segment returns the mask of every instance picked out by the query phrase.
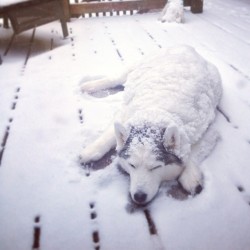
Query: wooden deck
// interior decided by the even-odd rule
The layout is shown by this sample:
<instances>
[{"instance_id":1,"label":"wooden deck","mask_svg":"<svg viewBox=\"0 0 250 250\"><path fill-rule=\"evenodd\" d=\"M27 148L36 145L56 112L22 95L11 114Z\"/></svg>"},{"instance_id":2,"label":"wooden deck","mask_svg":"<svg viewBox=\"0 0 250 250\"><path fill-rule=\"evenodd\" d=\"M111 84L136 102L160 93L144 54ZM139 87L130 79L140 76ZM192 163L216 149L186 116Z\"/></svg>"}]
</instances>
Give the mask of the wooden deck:
<instances>
[{"instance_id":1,"label":"wooden deck","mask_svg":"<svg viewBox=\"0 0 250 250\"><path fill-rule=\"evenodd\" d=\"M247 152L250 145L249 126L242 126L250 122L250 115L238 116L233 104L234 100L244 107L250 107L249 92L250 27L249 2L242 0L205 0L204 5L204 14L194 15L188 9L185 13L185 24L162 24L157 22L158 13L128 16L72 19L68 25L70 36L63 40L60 22L54 22L14 36L11 29L5 30L0 24L0 53L2 61L0 65L0 229L0 250L24 250L31 249L52 250L105 249L109 250L126 249L172 249L180 250L199 249L210 250L221 243L221 249L246 249L250 244L248 235L249 231L240 231L246 229L250 216L249 198L245 198L246 208L228 218L232 221L232 230L226 230L220 216L230 211L223 208L234 209L234 203L228 199L226 204L220 204L220 196L226 196L227 190L222 189L211 199L209 208L218 224L204 222L207 211L204 207L204 198L209 199L205 194L194 198L195 210L190 209L192 201L175 185L170 191L175 198L171 198L169 192L163 207L159 201L144 209L129 213L133 208L126 207L126 180L114 177L109 180L105 173L99 174L88 169L81 169L77 161L77 156L81 149L93 136L97 136L108 124L110 112L116 110L115 99L85 97L84 101L79 89L79 84L85 76L113 74L155 50L159 50L178 43L194 46L202 55L219 67L224 82L236 82L235 86L231 85L225 89L224 107L231 105L227 110L229 117L221 115L219 121L225 129L239 134L233 143L246 144L247 150L241 153L241 159L249 159ZM232 188L235 192L235 203L242 201L250 192L250 184L245 182L239 176L238 181L232 181ZM238 160L227 155L220 147L218 152L224 152L223 159L238 166ZM90 103L98 103L100 110L96 111ZM198 227L201 231L192 236L193 228ZM99 123L100 131L89 130ZM242 173L249 173L246 166L241 166ZM170 214L168 209L176 207L175 213ZM233 87L235 96L227 95ZM230 139L226 140L227 145L231 145ZM122 182L125 189L116 182ZM104 113L109 109L108 118ZM236 248L242 243L244 248ZM209 178L217 178L209 174ZM182 216L185 211L187 216Z\"/></svg>"}]
</instances>

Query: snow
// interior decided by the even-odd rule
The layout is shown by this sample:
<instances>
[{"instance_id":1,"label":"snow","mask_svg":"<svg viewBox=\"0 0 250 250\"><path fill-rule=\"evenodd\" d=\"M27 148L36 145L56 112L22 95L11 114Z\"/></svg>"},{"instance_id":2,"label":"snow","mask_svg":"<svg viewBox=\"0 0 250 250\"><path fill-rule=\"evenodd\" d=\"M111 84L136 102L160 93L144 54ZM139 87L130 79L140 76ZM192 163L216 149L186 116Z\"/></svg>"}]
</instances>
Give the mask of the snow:
<instances>
[{"instance_id":1,"label":"snow","mask_svg":"<svg viewBox=\"0 0 250 250\"><path fill-rule=\"evenodd\" d=\"M12 4L23 3L21 2L26 2L29 0L1 0L0 3L0 7L8 6Z\"/></svg>"},{"instance_id":2,"label":"snow","mask_svg":"<svg viewBox=\"0 0 250 250\"><path fill-rule=\"evenodd\" d=\"M184 21L184 20L183 1L179 0L169 0L165 6L162 11L161 16L159 19L160 21L165 22L173 22L180 23Z\"/></svg>"},{"instance_id":3,"label":"snow","mask_svg":"<svg viewBox=\"0 0 250 250\"><path fill-rule=\"evenodd\" d=\"M34 227L41 227L40 249L60 250L101 248L102 249L172 249L176 250L197 249L226 249L248 250L250 245L249 231L250 227L250 167L249 163L250 141L249 123L250 119L249 83L250 75L248 62L250 58L250 6L248 0L205 0L203 14L195 15L185 9L185 22L181 24L162 23L157 20L160 13L155 13L132 16L74 19L68 24L71 32L70 38L63 40L60 23L56 22L37 28L28 63L24 63L32 32L28 31L17 36L7 55L3 55L12 34L12 30L5 30L1 27L0 54L3 62L0 66L0 143L9 131L6 145L1 145L0 150L5 146L0 168L0 250L23 249L32 249ZM81 93L80 84L84 78L105 75L115 75L134 62L155 51L159 51L172 45L184 43L193 47L206 59L216 65L221 75L223 86L223 93L221 105L225 115L219 112L215 125L221 136L221 140L210 156L202 163L201 168L204 174L205 187L199 195L182 200L166 195L167 187L163 185L158 196L147 208L157 229L157 234L150 234L147 221L143 210L135 208L133 214L127 211L129 179L118 172L113 164L106 168L98 171L85 170L79 167L78 156L81 150L101 134L108 126L123 96L119 93L101 98ZM34 220L39 217L39 224Z\"/></svg>"}]
</instances>

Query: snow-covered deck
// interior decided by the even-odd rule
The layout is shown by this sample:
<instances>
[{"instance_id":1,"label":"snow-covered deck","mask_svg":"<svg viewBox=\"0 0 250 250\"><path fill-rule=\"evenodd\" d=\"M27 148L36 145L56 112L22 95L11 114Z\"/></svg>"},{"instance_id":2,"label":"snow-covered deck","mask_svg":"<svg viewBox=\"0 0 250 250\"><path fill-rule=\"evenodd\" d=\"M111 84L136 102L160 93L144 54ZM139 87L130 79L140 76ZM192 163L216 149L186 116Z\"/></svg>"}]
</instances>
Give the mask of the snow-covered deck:
<instances>
[{"instance_id":1,"label":"snow-covered deck","mask_svg":"<svg viewBox=\"0 0 250 250\"><path fill-rule=\"evenodd\" d=\"M204 0L204 14L194 15L186 11L184 24L162 24L156 21L159 13L118 17L108 17L85 19L72 19L69 25L70 37L63 40L59 21L22 33L11 40L13 30L5 30L0 26L0 54L3 62L0 66L0 250L24 249L58 250L103 249L109 250L126 249L207 250L250 249L250 72L250 4L248 0ZM194 198L175 199L169 195L167 184L163 186L158 197L146 208L129 213L127 205L128 189L128 180L116 173L112 166L95 172L81 169L77 160L80 151L103 131L111 119L121 98L121 93L107 96L107 93L100 93L107 97L100 98L80 93L79 83L93 75L104 75L118 73L125 67L148 54L177 43L188 44L195 47L202 55L218 67L222 77L224 93L221 105L226 114L219 113L216 124L222 138L212 155L202 164L205 180L205 189ZM177 197L178 189L170 191Z\"/></svg>"}]
</instances>

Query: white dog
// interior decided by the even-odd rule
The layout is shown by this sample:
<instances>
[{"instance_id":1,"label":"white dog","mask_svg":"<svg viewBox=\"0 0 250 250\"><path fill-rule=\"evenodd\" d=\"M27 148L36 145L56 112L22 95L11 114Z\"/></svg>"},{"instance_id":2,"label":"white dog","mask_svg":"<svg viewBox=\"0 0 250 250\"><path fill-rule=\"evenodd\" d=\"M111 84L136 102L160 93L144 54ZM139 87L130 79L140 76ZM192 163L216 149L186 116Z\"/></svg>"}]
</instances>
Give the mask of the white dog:
<instances>
[{"instance_id":1,"label":"white dog","mask_svg":"<svg viewBox=\"0 0 250 250\"><path fill-rule=\"evenodd\" d=\"M183 0L168 0L166 4L161 13L159 20L163 22L171 22L182 23L184 20L184 13Z\"/></svg>"},{"instance_id":2,"label":"white dog","mask_svg":"<svg viewBox=\"0 0 250 250\"><path fill-rule=\"evenodd\" d=\"M146 204L154 198L162 182L166 180L173 180L178 178L184 189L193 194L198 186L202 184L202 174L198 167L199 160L202 154L208 154L214 146L217 138L216 134L212 132L210 124L214 121L217 106L221 97L222 89L220 76L216 68L201 57L193 48L186 46L180 46L167 49L152 57L146 58L139 64L118 79L102 79L88 82L82 85L82 90L86 92L94 92L98 90L124 83L124 100L119 113L116 117L114 123L100 138L84 149L81 155L81 162L86 163L99 159L112 148L117 147L117 163L120 168L130 175L130 194L133 201L138 204Z\"/></svg>"}]
</instances>

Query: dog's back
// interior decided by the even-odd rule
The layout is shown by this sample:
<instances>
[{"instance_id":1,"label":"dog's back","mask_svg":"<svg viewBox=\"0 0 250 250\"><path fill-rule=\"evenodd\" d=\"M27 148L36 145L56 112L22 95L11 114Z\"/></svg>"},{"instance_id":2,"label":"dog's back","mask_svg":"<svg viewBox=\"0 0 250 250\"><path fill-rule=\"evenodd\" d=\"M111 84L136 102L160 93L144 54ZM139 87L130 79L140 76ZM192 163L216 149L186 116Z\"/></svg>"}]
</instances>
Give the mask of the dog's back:
<instances>
[{"instance_id":1,"label":"dog's back","mask_svg":"<svg viewBox=\"0 0 250 250\"><path fill-rule=\"evenodd\" d=\"M191 143L197 141L213 120L215 115L215 110L221 96L222 90L220 76L216 68L205 60L193 49L187 46L180 46L165 50L158 55L148 58L132 71L129 75L125 85L124 116L125 122L134 124L146 121L155 123L155 121L165 127L170 120L174 122L179 127L183 127L189 138Z\"/></svg>"}]
</instances>

